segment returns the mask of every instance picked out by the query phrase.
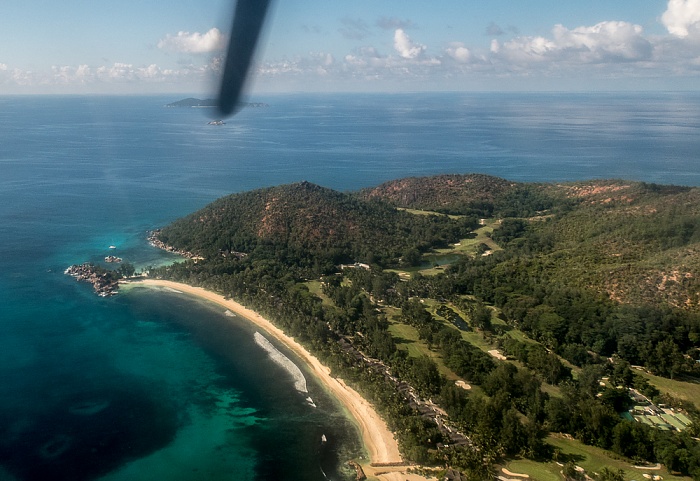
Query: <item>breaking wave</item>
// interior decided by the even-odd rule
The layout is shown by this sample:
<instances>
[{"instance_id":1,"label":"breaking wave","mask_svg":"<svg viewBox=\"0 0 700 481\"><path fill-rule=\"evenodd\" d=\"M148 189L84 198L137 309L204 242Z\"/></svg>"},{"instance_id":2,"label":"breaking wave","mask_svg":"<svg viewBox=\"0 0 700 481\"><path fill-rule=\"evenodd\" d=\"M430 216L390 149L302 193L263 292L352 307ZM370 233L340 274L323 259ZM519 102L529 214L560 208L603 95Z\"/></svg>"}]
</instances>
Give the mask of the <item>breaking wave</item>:
<instances>
[{"instance_id":1,"label":"breaking wave","mask_svg":"<svg viewBox=\"0 0 700 481\"><path fill-rule=\"evenodd\" d=\"M263 336L259 332L255 332L254 337L255 342L267 352L272 360L288 372L293 377L296 390L302 393L308 393L306 380L302 372L298 366L276 348Z\"/></svg>"}]
</instances>

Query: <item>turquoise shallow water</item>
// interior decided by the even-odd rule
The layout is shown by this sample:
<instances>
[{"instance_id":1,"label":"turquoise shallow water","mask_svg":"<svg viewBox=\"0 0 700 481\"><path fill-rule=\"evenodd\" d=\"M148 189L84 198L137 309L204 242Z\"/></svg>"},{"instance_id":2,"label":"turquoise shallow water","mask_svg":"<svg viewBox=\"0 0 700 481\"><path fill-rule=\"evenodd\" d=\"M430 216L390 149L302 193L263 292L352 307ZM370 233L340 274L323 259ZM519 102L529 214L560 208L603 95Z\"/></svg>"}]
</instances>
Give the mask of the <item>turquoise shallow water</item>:
<instances>
[{"instance_id":1,"label":"turquoise shallow water","mask_svg":"<svg viewBox=\"0 0 700 481\"><path fill-rule=\"evenodd\" d=\"M342 190L355 189L398 177L449 172L482 172L522 181L572 180L611 177L690 185L700 185L700 97L696 94L427 94L399 95L270 96L264 109L247 109L221 127L208 126L200 110L162 108L170 97L0 97L0 479L46 480L247 479L310 480L351 476L340 468L341 461L360 453L356 432L332 400L309 378L309 391L319 408L309 408L286 372L274 364L253 340L253 329L243 321L232 324L219 308L166 291L133 289L109 300L96 297L89 287L62 274L70 263L100 261L114 244L118 255L141 267L176 259L147 245L145 233L230 192L304 180ZM327 434L329 444L321 448L320 435Z\"/></svg>"},{"instance_id":2,"label":"turquoise shallow water","mask_svg":"<svg viewBox=\"0 0 700 481\"><path fill-rule=\"evenodd\" d=\"M293 379L270 360L266 352L253 343L254 328L243 320L230 318L219 308L173 292L141 288L129 288L113 299L96 298L87 287L66 277L74 302L54 310L51 319L39 320L11 337L3 336L3 343L13 349L3 351L2 422L3 429L1 457L5 468L19 479L96 479L106 473L106 480L189 479L324 479L320 467L333 474L339 458L360 453L355 428L346 420L335 403L309 376L309 392L319 408L313 409L294 388ZM334 441L321 447L321 434Z\"/></svg>"}]
</instances>

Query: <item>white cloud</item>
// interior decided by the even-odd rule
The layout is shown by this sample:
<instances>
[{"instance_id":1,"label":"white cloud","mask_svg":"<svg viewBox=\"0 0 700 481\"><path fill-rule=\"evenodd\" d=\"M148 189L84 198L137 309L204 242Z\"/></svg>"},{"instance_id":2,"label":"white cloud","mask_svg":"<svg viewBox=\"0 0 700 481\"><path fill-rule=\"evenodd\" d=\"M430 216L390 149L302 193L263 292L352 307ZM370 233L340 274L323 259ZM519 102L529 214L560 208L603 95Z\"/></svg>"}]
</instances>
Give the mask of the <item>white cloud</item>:
<instances>
[{"instance_id":1,"label":"white cloud","mask_svg":"<svg viewBox=\"0 0 700 481\"><path fill-rule=\"evenodd\" d=\"M552 27L551 33L540 36L520 35L514 27L503 28L493 23L486 29L493 39L484 39L484 45L463 43L449 37L441 52L434 54L427 47L411 39L405 30L413 24L408 20L384 17L371 25L360 19L340 18L341 33L346 37L366 41L382 35L383 41L344 51L312 52L281 59L266 59L255 67L256 75L271 86L275 81L281 91L287 88L313 89L316 85L325 85L331 90L342 84L344 88L371 89L382 81L387 85L408 85L412 80L417 85L437 85L441 81L458 88L468 82L477 88L492 85L493 79L515 79L519 78L577 80L583 85L596 80L646 78L653 80L672 78L685 79L686 85L700 76L700 0L667 0L667 9L658 21L668 30L659 35L645 33L641 26L623 21L605 21L592 25L569 27L559 24ZM135 91L180 86L199 86L211 80L206 76L220 68L221 55L193 64L196 57L179 55L177 63L172 57L168 66L153 62L157 57L146 61L113 63L102 60L102 64L62 66L40 71L22 70L0 62L0 83L4 86L41 86L50 91L53 85L65 89L75 85L75 91L124 88ZM225 37L214 28L204 33L181 32L163 37L156 45L163 50L193 54L222 50L225 46ZM313 33L321 29L307 30Z\"/></svg>"},{"instance_id":2,"label":"white cloud","mask_svg":"<svg viewBox=\"0 0 700 481\"><path fill-rule=\"evenodd\" d=\"M369 66L376 67L380 67L385 64L386 58L379 55L376 49L372 47L362 47L352 54L349 54L344 57L344 61L348 66L364 68Z\"/></svg>"},{"instance_id":3,"label":"white cloud","mask_svg":"<svg viewBox=\"0 0 700 481\"><path fill-rule=\"evenodd\" d=\"M11 81L17 85L24 86L30 86L41 82L37 75L30 71L14 68L11 72Z\"/></svg>"},{"instance_id":4,"label":"white cloud","mask_svg":"<svg viewBox=\"0 0 700 481\"><path fill-rule=\"evenodd\" d=\"M452 42L445 50L446 54L455 60L460 63L467 63L472 60L472 53L463 43L459 42Z\"/></svg>"},{"instance_id":5,"label":"white cloud","mask_svg":"<svg viewBox=\"0 0 700 481\"><path fill-rule=\"evenodd\" d=\"M226 38L217 28L213 28L203 34L197 32L193 33L181 31L174 36L169 34L164 38L159 41L157 45L160 49L184 53L208 53L222 50L225 48Z\"/></svg>"},{"instance_id":6,"label":"white cloud","mask_svg":"<svg viewBox=\"0 0 700 481\"><path fill-rule=\"evenodd\" d=\"M87 65L81 65L76 69L75 76L79 78L86 78L90 77L91 73L91 68Z\"/></svg>"},{"instance_id":7,"label":"white cloud","mask_svg":"<svg viewBox=\"0 0 700 481\"><path fill-rule=\"evenodd\" d=\"M518 37L502 43L493 40L491 44L491 53L498 58L521 65L551 62L565 62L578 65L594 63L613 63L649 60L653 52L653 45L643 35L643 30L641 26L619 21L605 21L592 26L583 26L572 29L557 24L552 31L552 39L541 37Z\"/></svg>"},{"instance_id":8,"label":"white cloud","mask_svg":"<svg viewBox=\"0 0 700 481\"><path fill-rule=\"evenodd\" d=\"M570 30L561 25L555 25L553 33L557 47L575 54L582 62L595 62L607 60L641 60L650 58L652 50L651 44L643 35L643 30L641 26L619 21L605 21L589 27L583 26Z\"/></svg>"},{"instance_id":9,"label":"white cloud","mask_svg":"<svg viewBox=\"0 0 700 481\"><path fill-rule=\"evenodd\" d=\"M266 62L257 66L255 71L260 75L267 77L273 77L286 74L300 75L312 73L321 76L328 76L337 70L337 63L332 54L324 52L312 52L306 57L301 57L291 60L287 59L280 61Z\"/></svg>"},{"instance_id":10,"label":"white cloud","mask_svg":"<svg viewBox=\"0 0 700 481\"><path fill-rule=\"evenodd\" d=\"M330 53L322 52L311 52L306 60L302 64L302 68L316 72L318 75L325 76L332 74L335 64L335 58Z\"/></svg>"},{"instance_id":11,"label":"white cloud","mask_svg":"<svg viewBox=\"0 0 700 481\"><path fill-rule=\"evenodd\" d=\"M543 37L518 37L502 44L496 40L492 41L491 46L491 52L505 59L510 62L521 63L527 63L544 61L555 52L558 50L555 43Z\"/></svg>"},{"instance_id":12,"label":"white cloud","mask_svg":"<svg viewBox=\"0 0 700 481\"><path fill-rule=\"evenodd\" d=\"M310 56L313 59L317 61L320 66L327 67L332 66L335 62L333 55L329 53L318 52L316 53L311 53Z\"/></svg>"},{"instance_id":13,"label":"white cloud","mask_svg":"<svg viewBox=\"0 0 700 481\"><path fill-rule=\"evenodd\" d=\"M206 80L206 76L211 70L211 65L197 66L188 65L178 69L164 69L156 64L152 64L144 66L135 66L129 63L117 62L110 65L103 65L94 67L84 64L76 66L66 65L58 66L54 65L49 70L36 72L19 69L0 69L0 81L6 85L22 87L35 87L48 88L59 87L68 91L92 91L96 89L106 89L117 86L132 86L137 88L149 85L165 84L174 85L181 82L198 84Z\"/></svg>"},{"instance_id":14,"label":"white cloud","mask_svg":"<svg viewBox=\"0 0 700 481\"><path fill-rule=\"evenodd\" d=\"M663 24L671 34L682 38L688 36L694 31L700 34L700 0L669 0L667 9L662 15L661 20Z\"/></svg>"},{"instance_id":15,"label":"white cloud","mask_svg":"<svg viewBox=\"0 0 700 481\"><path fill-rule=\"evenodd\" d=\"M412 42L410 38L403 29L396 29L394 36L394 47L401 57L407 59L414 59L418 57L426 50L426 46Z\"/></svg>"},{"instance_id":16,"label":"white cloud","mask_svg":"<svg viewBox=\"0 0 700 481\"><path fill-rule=\"evenodd\" d=\"M124 63L114 63L111 67L105 66L98 67L96 70L96 74L98 78L112 80L133 78L133 65Z\"/></svg>"}]
</instances>

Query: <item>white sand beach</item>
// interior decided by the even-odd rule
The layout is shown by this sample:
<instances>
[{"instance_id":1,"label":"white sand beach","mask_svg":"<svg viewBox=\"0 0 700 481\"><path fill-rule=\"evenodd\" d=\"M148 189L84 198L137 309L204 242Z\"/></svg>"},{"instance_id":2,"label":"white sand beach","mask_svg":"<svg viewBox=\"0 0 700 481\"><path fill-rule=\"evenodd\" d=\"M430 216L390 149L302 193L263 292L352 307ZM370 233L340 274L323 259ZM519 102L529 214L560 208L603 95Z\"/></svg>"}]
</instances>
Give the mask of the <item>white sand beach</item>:
<instances>
[{"instance_id":1,"label":"white sand beach","mask_svg":"<svg viewBox=\"0 0 700 481\"><path fill-rule=\"evenodd\" d=\"M367 450L372 463L394 463L402 461L396 440L384 421L378 414L371 404L341 380L331 376L330 369L323 365L302 346L270 322L255 312L234 301L226 299L222 296L205 289L165 280L146 279L129 283L151 287L165 288L196 296L218 304L230 311L247 319L282 343L304 361L316 376L342 404L351 415L360 429L364 445ZM395 479L396 473L392 473L391 477L377 476L381 479Z\"/></svg>"}]
</instances>

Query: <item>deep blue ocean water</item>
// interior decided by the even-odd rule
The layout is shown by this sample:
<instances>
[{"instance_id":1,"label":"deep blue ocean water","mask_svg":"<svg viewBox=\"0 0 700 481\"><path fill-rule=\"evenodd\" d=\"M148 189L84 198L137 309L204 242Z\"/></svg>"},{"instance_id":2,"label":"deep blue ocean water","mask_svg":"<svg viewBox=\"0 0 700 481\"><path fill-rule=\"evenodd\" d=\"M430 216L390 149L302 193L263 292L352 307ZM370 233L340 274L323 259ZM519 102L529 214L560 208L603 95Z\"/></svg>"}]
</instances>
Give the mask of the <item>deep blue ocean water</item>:
<instances>
[{"instance_id":1,"label":"deep blue ocean water","mask_svg":"<svg viewBox=\"0 0 700 481\"><path fill-rule=\"evenodd\" d=\"M226 194L303 179L340 190L353 190L400 177L447 173L487 173L518 181L558 181L597 178L617 178L700 186L700 95L690 93L616 94L488 94L286 95L252 99L270 104L267 108L246 108L223 126L209 126L203 109L163 108L176 97L0 97L0 480L310 480L350 476L340 465L351 456L361 455L357 432L332 399L307 375L310 393L319 408L311 408L294 389L293 380L253 342L253 328L243 320L233 323L218 308L169 292L134 288L107 299L96 297L89 286L62 274L68 264L101 260L115 244L117 254L142 268L176 259L147 245L145 234ZM321 447L320 435L326 434L330 442Z\"/></svg>"}]
</instances>

